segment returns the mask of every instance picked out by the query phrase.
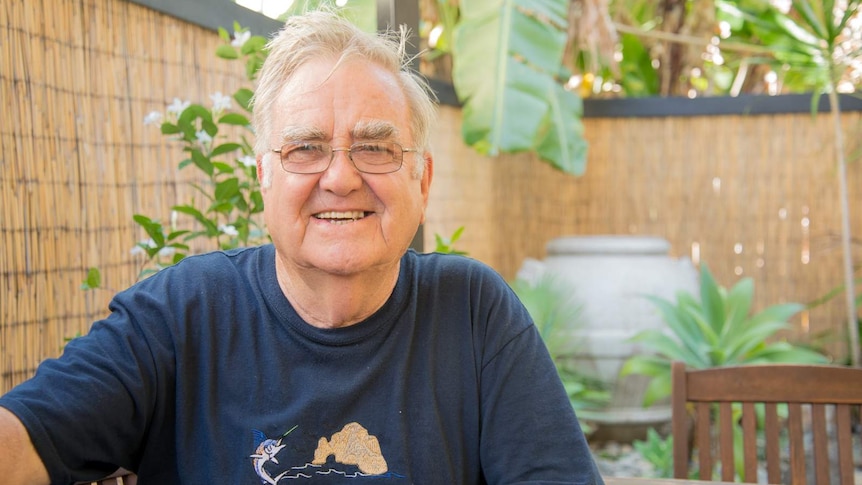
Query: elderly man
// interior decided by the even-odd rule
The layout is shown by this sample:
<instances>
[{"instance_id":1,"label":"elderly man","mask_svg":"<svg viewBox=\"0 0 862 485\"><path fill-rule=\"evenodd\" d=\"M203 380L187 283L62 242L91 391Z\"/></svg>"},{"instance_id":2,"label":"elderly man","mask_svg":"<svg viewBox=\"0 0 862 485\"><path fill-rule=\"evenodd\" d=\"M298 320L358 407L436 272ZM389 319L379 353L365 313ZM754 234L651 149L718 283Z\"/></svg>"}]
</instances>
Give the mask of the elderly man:
<instances>
[{"instance_id":1,"label":"elderly man","mask_svg":"<svg viewBox=\"0 0 862 485\"><path fill-rule=\"evenodd\" d=\"M424 216L434 167L427 143L435 108L421 80L406 69L402 39L363 33L334 14L318 12L291 18L272 43L255 98L256 151L271 245L190 257L114 296L109 317L94 324L89 334L70 343L61 358L44 363L35 376L0 399L0 469L5 483L65 483L104 476L120 466L138 473L139 484L344 483L353 481L408 484L602 483L587 445L543 342L521 303L498 275L479 262L458 256L414 253L407 248Z\"/></svg>"}]
</instances>

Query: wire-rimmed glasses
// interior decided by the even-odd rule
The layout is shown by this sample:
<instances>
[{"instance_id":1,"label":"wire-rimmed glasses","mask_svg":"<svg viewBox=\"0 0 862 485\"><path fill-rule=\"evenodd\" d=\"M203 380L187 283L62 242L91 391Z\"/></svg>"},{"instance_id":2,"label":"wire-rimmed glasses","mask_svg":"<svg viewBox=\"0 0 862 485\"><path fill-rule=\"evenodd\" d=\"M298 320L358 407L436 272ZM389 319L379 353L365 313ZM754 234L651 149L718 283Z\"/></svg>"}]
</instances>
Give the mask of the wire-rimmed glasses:
<instances>
[{"instance_id":1,"label":"wire-rimmed glasses","mask_svg":"<svg viewBox=\"0 0 862 485\"><path fill-rule=\"evenodd\" d=\"M271 150L279 154L282 167L287 172L298 174L315 174L325 172L334 158L336 152L340 151L347 152L348 157L359 172L370 174L384 174L398 171L402 165L404 152L418 152L413 148L405 148L394 142L363 142L355 143L347 148L333 148L329 143L312 141L295 141L287 143L280 148Z\"/></svg>"}]
</instances>

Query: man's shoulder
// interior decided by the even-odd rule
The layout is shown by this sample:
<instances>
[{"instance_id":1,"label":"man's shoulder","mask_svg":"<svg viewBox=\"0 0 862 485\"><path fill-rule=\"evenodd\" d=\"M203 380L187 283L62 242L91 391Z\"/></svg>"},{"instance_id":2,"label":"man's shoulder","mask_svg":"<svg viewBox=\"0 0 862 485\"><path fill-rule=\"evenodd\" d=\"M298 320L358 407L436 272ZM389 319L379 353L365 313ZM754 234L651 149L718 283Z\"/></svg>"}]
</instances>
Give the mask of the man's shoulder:
<instances>
[{"instance_id":1,"label":"man's shoulder","mask_svg":"<svg viewBox=\"0 0 862 485\"><path fill-rule=\"evenodd\" d=\"M412 258L416 265L421 270L427 270L440 271L457 274L484 273L496 274L495 270L485 263L465 255L450 253L440 253L436 252L426 253L420 253L410 250L406 256Z\"/></svg>"},{"instance_id":2,"label":"man's shoulder","mask_svg":"<svg viewBox=\"0 0 862 485\"><path fill-rule=\"evenodd\" d=\"M231 271L257 265L263 262L272 263L270 256L274 257L274 253L271 245L267 245L214 251L188 256L169 268L164 269L180 273L200 273L217 274L223 271Z\"/></svg>"},{"instance_id":3,"label":"man's shoulder","mask_svg":"<svg viewBox=\"0 0 862 485\"><path fill-rule=\"evenodd\" d=\"M228 284L233 285L242 280L252 279L265 272L266 267L272 267L274 255L271 245L215 251L188 256L176 263L160 270L156 273L134 284L130 289L138 289L148 291L158 291L157 288L166 286L175 290L185 286L198 288L215 285L220 286Z\"/></svg>"}]
</instances>

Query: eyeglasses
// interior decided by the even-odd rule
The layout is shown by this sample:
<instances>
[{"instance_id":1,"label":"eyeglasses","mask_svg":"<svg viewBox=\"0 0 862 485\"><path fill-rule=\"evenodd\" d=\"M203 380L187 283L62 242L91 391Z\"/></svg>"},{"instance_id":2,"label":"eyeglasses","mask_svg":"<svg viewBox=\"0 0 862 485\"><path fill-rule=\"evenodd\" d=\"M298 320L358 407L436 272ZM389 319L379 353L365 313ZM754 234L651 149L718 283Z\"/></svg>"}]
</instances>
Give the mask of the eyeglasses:
<instances>
[{"instance_id":1,"label":"eyeglasses","mask_svg":"<svg viewBox=\"0 0 862 485\"><path fill-rule=\"evenodd\" d=\"M405 148L395 142L366 142L356 143L347 148L333 148L329 143L301 141L294 141L284 145L279 149L272 149L273 152L280 154L282 168L288 172L298 174L313 174L325 172L334 158L336 152L340 151L347 152L348 157L359 172L370 174L384 174L398 171L402 165L404 152L419 152L413 148Z\"/></svg>"}]
</instances>

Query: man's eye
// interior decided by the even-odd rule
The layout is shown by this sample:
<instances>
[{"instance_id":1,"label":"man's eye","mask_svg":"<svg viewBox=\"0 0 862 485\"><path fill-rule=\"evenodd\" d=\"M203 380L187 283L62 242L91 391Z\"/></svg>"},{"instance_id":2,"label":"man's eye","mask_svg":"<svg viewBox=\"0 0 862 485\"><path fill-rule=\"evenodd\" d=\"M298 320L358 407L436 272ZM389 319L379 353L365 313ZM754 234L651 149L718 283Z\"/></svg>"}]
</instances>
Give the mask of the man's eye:
<instances>
[{"instance_id":1,"label":"man's eye","mask_svg":"<svg viewBox=\"0 0 862 485\"><path fill-rule=\"evenodd\" d=\"M323 146L318 144L305 143L303 144L299 144L294 147L292 151L315 152L323 152L324 150Z\"/></svg>"},{"instance_id":2,"label":"man's eye","mask_svg":"<svg viewBox=\"0 0 862 485\"><path fill-rule=\"evenodd\" d=\"M358 145L354 147L354 151L361 152L387 152L391 151L388 144L383 143L375 144L370 143L368 144L364 144Z\"/></svg>"}]
</instances>

